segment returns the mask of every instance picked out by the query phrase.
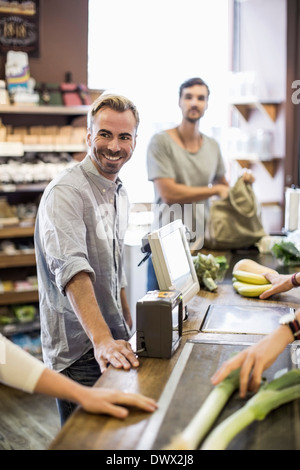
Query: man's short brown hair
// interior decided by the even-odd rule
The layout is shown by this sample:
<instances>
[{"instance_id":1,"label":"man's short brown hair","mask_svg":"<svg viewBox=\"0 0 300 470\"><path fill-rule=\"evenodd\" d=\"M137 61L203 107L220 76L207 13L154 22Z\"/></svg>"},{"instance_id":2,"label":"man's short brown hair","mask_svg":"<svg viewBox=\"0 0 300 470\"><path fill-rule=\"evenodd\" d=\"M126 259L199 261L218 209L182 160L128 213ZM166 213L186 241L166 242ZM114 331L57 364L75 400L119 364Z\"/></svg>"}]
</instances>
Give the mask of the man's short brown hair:
<instances>
[{"instance_id":1,"label":"man's short brown hair","mask_svg":"<svg viewBox=\"0 0 300 470\"><path fill-rule=\"evenodd\" d=\"M183 90L186 88L193 87L191 86L197 85L201 85L206 87L207 88L208 96L209 98L210 91L208 86L206 82L200 78L199 77L195 77L187 80L180 85L179 92L179 98L181 98Z\"/></svg>"},{"instance_id":2,"label":"man's short brown hair","mask_svg":"<svg viewBox=\"0 0 300 470\"><path fill-rule=\"evenodd\" d=\"M139 114L136 107L131 100L121 95L107 94L103 93L93 102L90 108L88 115L88 129L92 125L94 116L98 113L101 108L107 107L114 110L118 112L123 112L127 110L131 110L135 118L136 122L136 129L138 128L139 122Z\"/></svg>"}]
</instances>

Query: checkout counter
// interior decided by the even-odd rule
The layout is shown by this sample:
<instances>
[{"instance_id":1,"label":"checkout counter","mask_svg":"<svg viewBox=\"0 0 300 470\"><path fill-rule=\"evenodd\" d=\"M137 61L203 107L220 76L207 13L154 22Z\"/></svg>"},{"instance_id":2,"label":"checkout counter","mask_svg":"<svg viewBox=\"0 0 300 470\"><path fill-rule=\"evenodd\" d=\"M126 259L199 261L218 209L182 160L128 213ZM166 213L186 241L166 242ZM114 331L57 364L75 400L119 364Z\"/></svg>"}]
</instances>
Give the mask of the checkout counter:
<instances>
[{"instance_id":1,"label":"checkout counter","mask_svg":"<svg viewBox=\"0 0 300 470\"><path fill-rule=\"evenodd\" d=\"M254 250L249 252L241 251L233 253L216 253L226 255L229 267L223 281L218 283L217 292L210 292L202 289L188 305L188 318L183 323L183 330L180 345L169 359L146 357L139 357L140 364L139 368L126 371L109 367L105 374L98 380L95 386L118 388L128 392L141 393L158 400L159 408L153 414L133 409L124 421L109 416L89 414L78 408L63 427L51 445L50 450L104 450L108 451L129 450L148 450L159 451L169 444L172 437L183 429L197 412L212 388L210 378L215 371L228 357L262 338L262 334L256 334L256 330L240 333L234 329L234 320L226 333L222 326L223 312L230 311L232 306L246 307L249 312L248 325L258 326L257 317L258 307L270 307L279 314L289 308L298 308L300 304L300 289L294 289L264 301L254 298L245 298L236 293L232 285L232 268L240 258L251 258L260 263L282 272L291 273L296 269L279 267L272 255L263 255ZM272 411L263 421L256 421L244 430L233 440L228 448L234 450L300 450L300 399ZM276 361L264 374L267 380L272 380L278 370L299 367L298 342L294 342L280 355ZM215 425L242 406L245 402L236 392L231 398L217 420ZM213 314L210 318L206 313L213 304ZM135 351L136 340L134 335L131 342Z\"/></svg>"}]
</instances>

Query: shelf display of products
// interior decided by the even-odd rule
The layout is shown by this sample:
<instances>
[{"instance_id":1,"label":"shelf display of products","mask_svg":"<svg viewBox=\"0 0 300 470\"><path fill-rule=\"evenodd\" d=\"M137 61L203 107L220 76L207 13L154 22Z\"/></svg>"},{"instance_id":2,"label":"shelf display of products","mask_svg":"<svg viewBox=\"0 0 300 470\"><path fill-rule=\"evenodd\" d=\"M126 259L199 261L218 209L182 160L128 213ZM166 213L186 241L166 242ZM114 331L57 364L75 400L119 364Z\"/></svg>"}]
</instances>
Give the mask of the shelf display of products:
<instances>
[{"instance_id":1,"label":"shelf display of products","mask_svg":"<svg viewBox=\"0 0 300 470\"><path fill-rule=\"evenodd\" d=\"M10 339L14 343L23 348L23 349L31 354L41 360L42 358L42 350L40 336L37 332L32 332L30 333L20 333L12 335Z\"/></svg>"},{"instance_id":2,"label":"shelf display of products","mask_svg":"<svg viewBox=\"0 0 300 470\"><path fill-rule=\"evenodd\" d=\"M36 305L32 304L17 305L9 307L5 306L0 308L0 325L14 325L20 323L27 323L32 322L35 320L37 313L37 309Z\"/></svg>"},{"instance_id":3,"label":"shelf display of products","mask_svg":"<svg viewBox=\"0 0 300 470\"><path fill-rule=\"evenodd\" d=\"M33 354L40 354L40 346L38 342L40 325L39 321L38 304L39 299L36 272L36 263L33 238L35 220L40 198L46 186L57 173L81 160L86 152L85 138L86 134L86 116L89 106L36 106L0 105L1 118L0 123L0 331Z\"/></svg>"},{"instance_id":4,"label":"shelf display of products","mask_svg":"<svg viewBox=\"0 0 300 470\"><path fill-rule=\"evenodd\" d=\"M0 279L0 294L8 292L16 292L31 291L36 290L38 289L36 276L30 276L23 280L9 281L11 280L1 281Z\"/></svg>"},{"instance_id":5,"label":"shelf display of products","mask_svg":"<svg viewBox=\"0 0 300 470\"><path fill-rule=\"evenodd\" d=\"M38 207L38 203L35 201L27 203L19 203L15 205L9 203L6 196L0 196L0 229L4 227L18 225L34 225L36 214ZM14 247L14 243L10 240L3 240L0 244L0 256L2 250L6 254L13 254L13 251L17 251ZM29 244L26 242L25 246ZM22 248L18 248L21 250Z\"/></svg>"},{"instance_id":6,"label":"shelf display of products","mask_svg":"<svg viewBox=\"0 0 300 470\"><path fill-rule=\"evenodd\" d=\"M55 175L76 163L71 154L67 153L55 153L49 152L33 153L27 153L22 157L5 159L0 157L0 184L5 190L5 185L12 184L16 185L21 184L31 184L46 183L52 180Z\"/></svg>"}]
</instances>

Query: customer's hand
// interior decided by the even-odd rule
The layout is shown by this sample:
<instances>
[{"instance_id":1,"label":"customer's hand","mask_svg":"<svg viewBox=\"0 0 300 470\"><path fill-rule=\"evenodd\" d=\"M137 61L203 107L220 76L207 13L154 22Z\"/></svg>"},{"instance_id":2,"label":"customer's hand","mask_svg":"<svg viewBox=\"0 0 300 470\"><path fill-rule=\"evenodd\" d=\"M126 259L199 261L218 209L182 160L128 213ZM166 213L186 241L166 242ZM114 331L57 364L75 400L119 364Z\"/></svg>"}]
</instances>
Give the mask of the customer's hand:
<instances>
[{"instance_id":1,"label":"customer's hand","mask_svg":"<svg viewBox=\"0 0 300 470\"><path fill-rule=\"evenodd\" d=\"M216 385L223 380L234 370L240 368L240 396L244 397L248 389L252 391L257 391L260 385L263 371L269 367L275 361L278 356L292 340L292 335L289 329L284 325L277 328L273 333L266 336L257 343L247 348L224 363L211 378L212 383Z\"/></svg>"},{"instance_id":2,"label":"customer's hand","mask_svg":"<svg viewBox=\"0 0 300 470\"><path fill-rule=\"evenodd\" d=\"M261 294L259 298L264 300L275 294L285 292L290 290L294 287L293 286L291 279L291 274L287 275L276 273L263 273L263 275L271 284L272 282L272 287L263 293Z\"/></svg>"},{"instance_id":3,"label":"customer's hand","mask_svg":"<svg viewBox=\"0 0 300 470\"><path fill-rule=\"evenodd\" d=\"M131 393L126 393L118 390L102 388L81 386L78 384L78 401L85 410L92 413L102 413L111 415L117 418L126 418L130 411L124 407L136 407L148 412L152 412L156 410L157 406L156 401L141 394Z\"/></svg>"},{"instance_id":4,"label":"customer's hand","mask_svg":"<svg viewBox=\"0 0 300 470\"><path fill-rule=\"evenodd\" d=\"M126 393L120 390L108 388L100 388L96 385L92 387L83 385L56 371L45 367L36 384L34 390L35 393L41 393L61 399L66 399L72 402L80 405L87 411L93 413L104 413L119 418L125 418L128 414L128 409L123 407L136 407L149 412L155 411L157 407L157 403L153 399L137 393ZM37 359L31 358L31 362ZM22 352L24 357L25 351ZM20 358L19 352L17 357Z\"/></svg>"},{"instance_id":5,"label":"customer's hand","mask_svg":"<svg viewBox=\"0 0 300 470\"><path fill-rule=\"evenodd\" d=\"M107 338L101 342L101 344L94 348L94 353L95 357L99 364L102 374L107 369L108 363L117 368L123 368L127 370L131 368L131 366L135 367L139 367L139 362L136 357L132 349L130 344L126 341L122 340L115 340L112 338Z\"/></svg>"}]
</instances>

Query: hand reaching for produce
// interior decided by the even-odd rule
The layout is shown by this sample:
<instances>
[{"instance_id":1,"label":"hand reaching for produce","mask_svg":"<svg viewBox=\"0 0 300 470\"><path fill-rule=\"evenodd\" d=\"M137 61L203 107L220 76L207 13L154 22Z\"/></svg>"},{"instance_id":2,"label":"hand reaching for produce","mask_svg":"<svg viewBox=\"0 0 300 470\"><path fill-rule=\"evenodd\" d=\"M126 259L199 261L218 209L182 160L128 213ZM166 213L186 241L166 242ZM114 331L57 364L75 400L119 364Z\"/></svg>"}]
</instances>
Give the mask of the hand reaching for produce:
<instances>
[{"instance_id":1,"label":"hand reaching for produce","mask_svg":"<svg viewBox=\"0 0 300 470\"><path fill-rule=\"evenodd\" d=\"M271 334L266 336L257 343L245 349L222 364L222 365L211 378L212 383L216 385L226 378L231 372L240 368L240 396L245 397L248 390L257 391L261 383L262 375L263 371L272 365L278 356L291 341L291 334L288 328L281 326Z\"/></svg>"},{"instance_id":2,"label":"hand reaching for produce","mask_svg":"<svg viewBox=\"0 0 300 470\"><path fill-rule=\"evenodd\" d=\"M264 292L258 297L261 299L266 299L275 294L285 292L290 290L294 287L291 280L292 276L290 274L286 275L277 273L273 274L274 273L265 273L264 275L268 281L272 284L272 287Z\"/></svg>"},{"instance_id":3,"label":"hand reaching for produce","mask_svg":"<svg viewBox=\"0 0 300 470\"><path fill-rule=\"evenodd\" d=\"M232 274L233 278L232 280L234 289L241 295L245 297L259 297L263 293L272 289L272 285L265 273L279 275L276 271L272 269L262 265L250 259L242 259L235 264Z\"/></svg>"}]
</instances>

